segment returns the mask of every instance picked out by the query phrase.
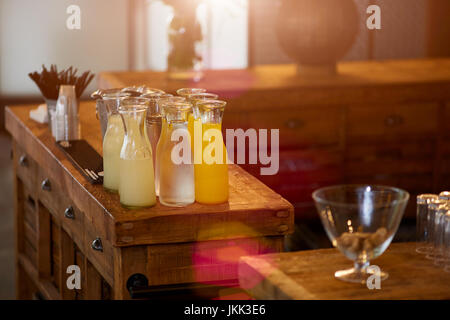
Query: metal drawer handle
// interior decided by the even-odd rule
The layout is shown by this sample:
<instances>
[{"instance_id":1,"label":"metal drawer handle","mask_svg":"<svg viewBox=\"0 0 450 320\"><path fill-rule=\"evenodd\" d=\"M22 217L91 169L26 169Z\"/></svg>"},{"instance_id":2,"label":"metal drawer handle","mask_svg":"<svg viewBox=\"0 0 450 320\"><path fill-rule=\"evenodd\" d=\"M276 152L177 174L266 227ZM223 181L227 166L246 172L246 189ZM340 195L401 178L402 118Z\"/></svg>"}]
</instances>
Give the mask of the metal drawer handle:
<instances>
[{"instance_id":1,"label":"metal drawer handle","mask_svg":"<svg viewBox=\"0 0 450 320\"><path fill-rule=\"evenodd\" d=\"M26 155L22 155L19 159L19 164L23 167L28 167L28 160Z\"/></svg>"},{"instance_id":2,"label":"metal drawer handle","mask_svg":"<svg viewBox=\"0 0 450 320\"><path fill-rule=\"evenodd\" d=\"M404 123L404 119L403 116L399 115L391 115L385 118L385 125L388 127L394 127L400 125Z\"/></svg>"},{"instance_id":3,"label":"metal drawer handle","mask_svg":"<svg viewBox=\"0 0 450 320\"><path fill-rule=\"evenodd\" d=\"M64 212L64 215L66 218L74 220L75 219L75 215L74 210L72 206L70 206L66 208Z\"/></svg>"},{"instance_id":4,"label":"metal drawer handle","mask_svg":"<svg viewBox=\"0 0 450 320\"><path fill-rule=\"evenodd\" d=\"M299 119L290 119L285 122L285 126L290 129L298 129L304 127L305 123L303 120Z\"/></svg>"},{"instance_id":5,"label":"metal drawer handle","mask_svg":"<svg viewBox=\"0 0 450 320\"><path fill-rule=\"evenodd\" d=\"M103 252L103 248L101 239L98 236L94 241L93 239L92 245L91 245L94 250Z\"/></svg>"},{"instance_id":6,"label":"metal drawer handle","mask_svg":"<svg viewBox=\"0 0 450 320\"><path fill-rule=\"evenodd\" d=\"M51 191L51 184L49 179L46 179L42 181L41 186L42 190L47 191Z\"/></svg>"}]
</instances>

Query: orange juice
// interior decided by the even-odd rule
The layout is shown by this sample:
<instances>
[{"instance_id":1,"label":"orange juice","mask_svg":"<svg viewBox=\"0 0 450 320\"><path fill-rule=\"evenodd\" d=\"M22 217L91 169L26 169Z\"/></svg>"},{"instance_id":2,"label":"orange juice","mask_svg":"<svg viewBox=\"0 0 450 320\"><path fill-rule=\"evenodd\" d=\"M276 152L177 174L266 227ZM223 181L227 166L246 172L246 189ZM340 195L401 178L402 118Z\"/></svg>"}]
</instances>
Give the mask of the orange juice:
<instances>
[{"instance_id":1,"label":"orange juice","mask_svg":"<svg viewBox=\"0 0 450 320\"><path fill-rule=\"evenodd\" d=\"M206 123L202 125L203 138L209 129L216 129L221 133L215 137L211 137L206 140L202 139L202 160L200 164L194 164L195 182L195 200L200 203L209 204L215 204L227 202L229 197L228 172L226 150L221 132L221 124L213 123ZM210 150L214 142L216 146L221 146L223 154L221 159L217 159L220 156L215 154L216 150L210 153L213 157L216 156L216 160L220 163L211 161L211 159L207 159ZM221 141L215 141L216 137ZM193 129L193 124L191 128Z\"/></svg>"}]
</instances>

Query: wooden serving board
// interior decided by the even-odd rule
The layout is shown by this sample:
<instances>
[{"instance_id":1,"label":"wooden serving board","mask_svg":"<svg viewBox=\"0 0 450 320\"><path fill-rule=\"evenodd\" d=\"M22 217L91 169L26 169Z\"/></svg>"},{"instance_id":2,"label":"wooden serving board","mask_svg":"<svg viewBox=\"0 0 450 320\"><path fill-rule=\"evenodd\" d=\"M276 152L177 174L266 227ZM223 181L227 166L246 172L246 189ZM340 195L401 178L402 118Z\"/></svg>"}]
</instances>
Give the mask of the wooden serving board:
<instances>
[{"instance_id":1,"label":"wooden serving board","mask_svg":"<svg viewBox=\"0 0 450 320\"><path fill-rule=\"evenodd\" d=\"M381 282L381 288L369 290L366 284L347 283L334 278L334 271L351 268L352 262L336 249L326 249L243 257L240 261L239 270L239 278L240 286L257 299L292 299L296 300L313 299L450 299L450 273L444 272L443 268L434 266L432 261L415 252L415 243L395 243L390 245L386 252L370 263L378 266L384 271L389 272L389 278Z\"/></svg>"},{"instance_id":2,"label":"wooden serving board","mask_svg":"<svg viewBox=\"0 0 450 320\"><path fill-rule=\"evenodd\" d=\"M229 165L229 181L230 195L228 203L219 205L204 205L196 203L183 208L166 207L158 203L152 208L137 210L127 210L120 205L118 195L106 192L101 185L93 185L86 181L60 149L56 145L47 125L37 123L29 118L29 111L38 106L32 105L6 108L6 127L16 141L20 141L22 147L47 173L49 178L72 200L76 207L85 213L85 222L92 224L94 229L115 246L127 246L145 244L160 244L243 238L266 236L282 236L293 232L294 217L292 205L257 179L236 165ZM80 115L82 138L87 141L102 155L102 142L99 122L95 116L95 102L82 102L80 106Z\"/></svg>"}]
</instances>

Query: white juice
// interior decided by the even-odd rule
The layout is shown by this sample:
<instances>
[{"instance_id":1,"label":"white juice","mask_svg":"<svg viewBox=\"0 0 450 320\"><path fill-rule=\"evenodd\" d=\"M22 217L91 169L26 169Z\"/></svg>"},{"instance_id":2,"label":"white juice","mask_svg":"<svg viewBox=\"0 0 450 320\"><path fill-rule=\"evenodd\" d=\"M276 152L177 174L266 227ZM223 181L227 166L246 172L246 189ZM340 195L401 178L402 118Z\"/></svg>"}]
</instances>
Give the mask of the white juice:
<instances>
[{"instance_id":1,"label":"white juice","mask_svg":"<svg viewBox=\"0 0 450 320\"><path fill-rule=\"evenodd\" d=\"M151 157L150 158L138 159L120 159L120 184L119 191L121 204L127 207L144 207L156 205L155 185L154 176L153 161Z\"/></svg>"},{"instance_id":2,"label":"white juice","mask_svg":"<svg viewBox=\"0 0 450 320\"><path fill-rule=\"evenodd\" d=\"M108 119L108 123L107 130L104 137L103 144L103 169L104 173L103 182L104 188L112 192L117 192L119 188L119 166L120 154L124 138L124 129L122 120L119 114L113 114Z\"/></svg>"}]
</instances>

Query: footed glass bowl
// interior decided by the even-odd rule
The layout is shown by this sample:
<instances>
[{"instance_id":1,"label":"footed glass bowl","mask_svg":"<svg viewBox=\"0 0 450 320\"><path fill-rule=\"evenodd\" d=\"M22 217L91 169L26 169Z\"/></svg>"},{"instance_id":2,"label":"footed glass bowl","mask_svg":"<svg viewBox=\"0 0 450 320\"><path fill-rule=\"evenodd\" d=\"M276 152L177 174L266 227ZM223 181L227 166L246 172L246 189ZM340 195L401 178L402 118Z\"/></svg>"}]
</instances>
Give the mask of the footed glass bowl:
<instances>
[{"instance_id":1,"label":"footed glass bowl","mask_svg":"<svg viewBox=\"0 0 450 320\"><path fill-rule=\"evenodd\" d=\"M409 193L401 189L385 186L355 185L338 185L318 189L312 195L325 230L333 245L339 249L345 256L354 262L354 267L350 269L337 271L334 276L342 281L365 283L370 275L374 273L375 268L368 268L371 260L381 255L387 248L391 242L398 228L409 198ZM380 271L379 275L381 280L387 279L388 273Z\"/></svg>"}]
</instances>

